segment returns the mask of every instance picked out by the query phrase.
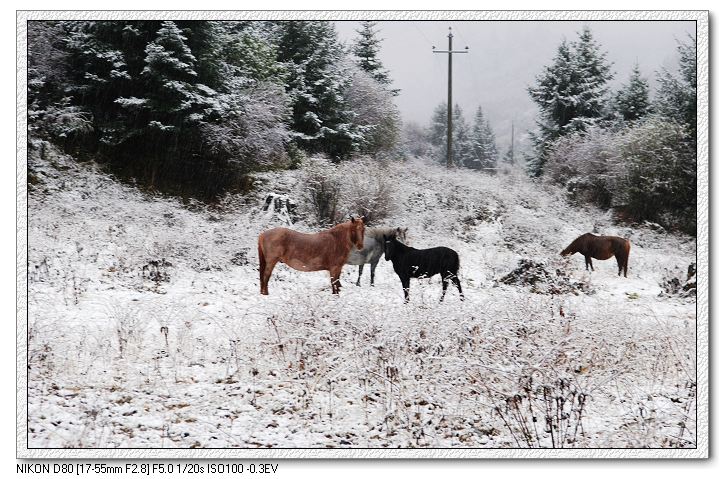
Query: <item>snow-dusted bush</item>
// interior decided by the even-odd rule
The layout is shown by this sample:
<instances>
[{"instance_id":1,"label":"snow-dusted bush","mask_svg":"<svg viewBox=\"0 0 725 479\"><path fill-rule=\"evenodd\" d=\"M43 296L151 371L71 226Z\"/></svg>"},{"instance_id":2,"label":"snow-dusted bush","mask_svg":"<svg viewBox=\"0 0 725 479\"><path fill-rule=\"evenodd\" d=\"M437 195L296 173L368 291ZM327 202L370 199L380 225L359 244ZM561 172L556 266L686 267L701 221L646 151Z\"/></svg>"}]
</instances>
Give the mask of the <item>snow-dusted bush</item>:
<instances>
[{"instance_id":1,"label":"snow-dusted bush","mask_svg":"<svg viewBox=\"0 0 725 479\"><path fill-rule=\"evenodd\" d=\"M369 73L354 65L348 65L350 80L344 92L345 100L354 112L353 124L363 137L359 147L361 152L373 155L391 150L398 144L400 129L400 115L393 99L393 94L389 91Z\"/></svg>"},{"instance_id":2,"label":"snow-dusted bush","mask_svg":"<svg viewBox=\"0 0 725 479\"><path fill-rule=\"evenodd\" d=\"M614 207L627 218L637 221L655 221L669 227L675 227L693 233L695 229L696 173L696 157L694 149L688 140L688 129L672 120L657 116L649 116L631 126L623 127L593 127L582 133L565 136L554 142L549 152L545 176L566 187L571 200L593 203L602 208Z\"/></svg>"},{"instance_id":3,"label":"snow-dusted bush","mask_svg":"<svg viewBox=\"0 0 725 479\"><path fill-rule=\"evenodd\" d=\"M337 165L324 158L311 158L304 166L304 192L305 206L310 216L321 226L333 225L338 222L341 217L340 204L340 193L342 186L337 170Z\"/></svg>"},{"instance_id":4,"label":"snow-dusted bush","mask_svg":"<svg viewBox=\"0 0 725 479\"><path fill-rule=\"evenodd\" d=\"M429 134L423 126L413 122L405 122L402 131L401 137L403 150L407 156L418 157L427 157L432 156L433 148L429 140Z\"/></svg>"},{"instance_id":5,"label":"snow-dusted bush","mask_svg":"<svg viewBox=\"0 0 725 479\"><path fill-rule=\"evenodd\" d=\"M393 195L394 185L391 180L389 169L383 164L368 158L362 158L347 162L338 167L338 172L341 176L341 182L344 186L342 192L343 206L347 213L365 217L366 223L373 225L378 224L393 213L395 205Z\"/></svg>"},{"instance_id":6,"label":"snow-dusted bush","mask_svg":"<svg viewBox=\"0 0 725 479\"><path fill-rule=\"evenodd\" d=\"M544 175L567 188L570 199L579 202L589 202L603 208L608 208L622 201L622 193L619 188L624 179L624 162L621 155L623 131L598 127L593 127L582 133L574 133L556 140L550 150Z\"/></svg>"},{"instance_id":7,"label":"snow-dusted bush","mask_svg":"<svg viewBox=\"0 0 725 479\"><path fill-rule=\"evenodd\" d=\"M665 118L655 116L649 118L628 131L623 141L621 153L627 167L627 174L624 184L627 204L626 211L636 220L653 220L667 227L678 227L694 235L696 227L696 183L697 177L695 149L689 141L689 131L687 127Z\"/></svg>"},{"instance_id":8,"label":"snow-dusted bush","mask_svg":"<svg viewBox=\"0 0 725 479\"><path fill-rule=\"evenodd\" d=\"M303 166L305 186L304 197L308 214L321 226L336 224L348 215L364 216L369 224L376 224L388 217L394 211L393 185L390 180L387 167L381 162L364 157L337 164L323 158L313 158Z\"/></svg>"},{"instance_id":9,"label":"snow-dusted bush","mask_svg":"<svg viewBox=\"0 0 725 479\"><path fill-rule=\"evenodd\" d=\"M231 93L220 94L218 101L215 105L217 109L215 121L205 121L200 124L201 135L211 154L222 159L228 164L254 168L260 166L268 166L286 158L286 145L292 135L286 124L289 114L288 99L281 86L269 83L262 84L252 88L244 88L243 82L238 82L237 88L230 84Z\"/></svg>"}]
</instances>

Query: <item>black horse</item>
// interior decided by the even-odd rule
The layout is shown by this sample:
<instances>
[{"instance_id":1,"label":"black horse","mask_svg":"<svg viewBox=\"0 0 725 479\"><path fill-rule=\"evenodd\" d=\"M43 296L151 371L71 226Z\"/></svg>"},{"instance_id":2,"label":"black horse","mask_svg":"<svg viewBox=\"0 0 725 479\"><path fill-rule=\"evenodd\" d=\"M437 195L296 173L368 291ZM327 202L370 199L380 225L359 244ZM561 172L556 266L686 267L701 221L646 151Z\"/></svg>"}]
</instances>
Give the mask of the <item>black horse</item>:
<instances>
[{"instance_id":1,"label":"black horse","mask_svg":"<svg viewBox=\"0 0 725 479\"><path fill-rule=\"evenodd\" d=\"M458 276L459 264L459 256L454 250L444 247L438 247L420 250L406 245L397 240L394 236L384 236L384 252L386 261L392 261L394 269L401 281L403 287L406 304L409 300L410 277L431 277L437 274L441 274L443 291L440 301L444 299L449 279L458 289L462 301L463 299L462 289Z\"/></svg>"}]
</instances>

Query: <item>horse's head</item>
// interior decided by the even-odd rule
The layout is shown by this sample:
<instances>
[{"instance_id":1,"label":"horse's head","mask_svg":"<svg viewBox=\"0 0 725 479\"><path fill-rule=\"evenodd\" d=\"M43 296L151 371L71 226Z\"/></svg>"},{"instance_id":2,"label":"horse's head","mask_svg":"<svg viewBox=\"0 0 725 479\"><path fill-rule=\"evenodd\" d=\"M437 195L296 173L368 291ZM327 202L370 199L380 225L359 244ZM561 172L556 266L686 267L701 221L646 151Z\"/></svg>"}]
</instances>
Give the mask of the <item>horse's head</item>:
<instances>
[{"instance_id":1,"label":"horse's head","mask_svg":"<svg viewBox=\"0 0 725 479\"><path fill-rule=\"evenodd\" d=\"M408 230L408 228L403 228L397 227L395 230L397 239L404 244L408 244L407 234Z\"/></svg>"},{"instance_id":2,"label":"horse's head","mask_svg":"<svg viewBox=\"0 0 725 479\"><path fill-rule=\"evenodd\" d=\"M386 261L390 261L391 257L391 251L393 236L383 235L383 244L384 256Z\"/></svg>"},{"instance_id":3,"label":"horse's head","mask_svg":"<svg viewBox=\"0 0 725 479\"><path fill-rule=\"evenodd\" d=\"M355 247L359 250L363 250L364 234L365 226L364 221L364 217L360 217L356 219L350 216L351 226L350 231L350 237L351 241Z\"/></svg>"}]
</instances>

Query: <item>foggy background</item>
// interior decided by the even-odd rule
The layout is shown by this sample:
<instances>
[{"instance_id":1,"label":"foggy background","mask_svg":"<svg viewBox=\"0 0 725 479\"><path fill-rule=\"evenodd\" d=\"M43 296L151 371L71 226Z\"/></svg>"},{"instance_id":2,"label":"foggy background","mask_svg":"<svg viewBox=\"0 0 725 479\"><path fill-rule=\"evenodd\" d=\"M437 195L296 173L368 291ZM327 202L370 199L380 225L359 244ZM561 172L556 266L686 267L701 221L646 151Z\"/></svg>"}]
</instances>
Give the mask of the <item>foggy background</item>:
<instances>
[{"instance_id":1,"label":"foggy background","mask_svg":"<svg viewBox=\"0 0 725 479\"><path fill-rule=\"evenodd\" d=\"M642 75L649 81L651 99L657 85L655 72L663 67L677 70L677 40L684 41L688 34L695 35L695 21L505 21L382 21L377 24L378 36L383 39L379 56L394 81L393 87L401 90L396 100L404 120L425 126L429 124L435 106L447 99L447 54L432 54L432 46L445 51L448 46L448 28L452 27L454 50L462 50L468 45L470 53L453 55L453 102L461 106L467 119L471 119L478 105L482 106L496 134L499 149L503 151L510 141L511 121L515 126L516 145L520 148L528 145L527 131L534 127L537 109L527 93L527 87L534 84L535 78L553 59L561 40L574 41L585 25L590 27L594 37L613 64L610 88L615 91L627 80L634 65L638 61ZM356 36L361 24L356 21L335 21L340 39L349 44Z\"/></svg>"}]
</instances>

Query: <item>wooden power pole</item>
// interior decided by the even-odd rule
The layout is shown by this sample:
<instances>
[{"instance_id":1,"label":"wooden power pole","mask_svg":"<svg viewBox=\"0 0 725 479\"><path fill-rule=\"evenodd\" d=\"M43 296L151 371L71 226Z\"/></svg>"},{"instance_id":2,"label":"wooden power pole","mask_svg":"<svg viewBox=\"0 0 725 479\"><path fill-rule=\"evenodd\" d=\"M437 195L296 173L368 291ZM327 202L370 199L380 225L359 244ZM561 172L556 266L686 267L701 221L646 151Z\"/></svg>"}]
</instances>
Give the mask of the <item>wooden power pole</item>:
<instances>
[{"instance_id":1,"label":"wooden power pole","mask_svg":"<svg viewBox=\"0 0 725 479\"><path fill-rule=\"evenodd\" d=\"M468 53L468 46L466 46L464 51L453 51L453 37L451 27L449 27L448 42L448 50L444 51L438 50L433 46L434 53L448 53L448 92L447 125L447 167L450 168L453 166L452 155L452 94L452 55L455 53Z\"/></svg>"}]
</instances>

